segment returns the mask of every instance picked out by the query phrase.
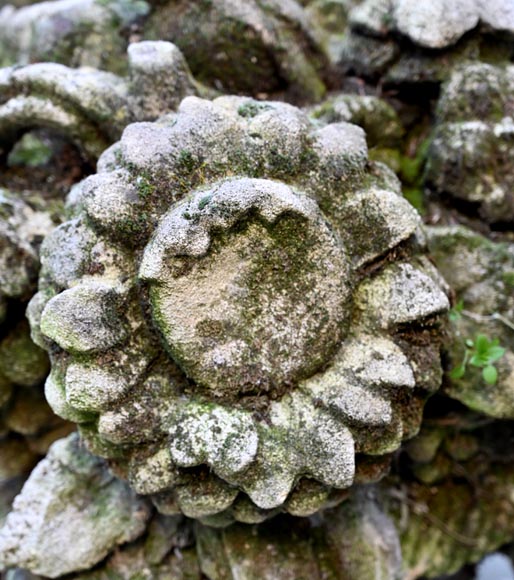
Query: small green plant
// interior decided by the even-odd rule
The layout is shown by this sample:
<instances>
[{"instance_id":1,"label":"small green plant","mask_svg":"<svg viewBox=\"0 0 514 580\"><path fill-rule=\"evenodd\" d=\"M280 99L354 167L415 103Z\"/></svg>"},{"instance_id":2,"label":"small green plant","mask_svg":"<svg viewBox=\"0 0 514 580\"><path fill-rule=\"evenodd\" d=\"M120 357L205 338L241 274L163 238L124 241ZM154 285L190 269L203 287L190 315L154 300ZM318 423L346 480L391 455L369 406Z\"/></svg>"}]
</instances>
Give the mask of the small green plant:
<instances>
[{"instance_id":1,"label":"small green plant","mask_svg":"<svg viewBox=\"0 0 514 580\"><path fill-rule=\"evenodd\" d=\"M450 309L449 313L449 317L450 321L455 322L461 319L462 317L462 313L464 309L464 300L460 300Z\"/></svg>"},{"instance_id":2,"label":"small green plant","mask_svg":"<svg viewBox=\"0 0 514 580\"><path fill-rule=\"evenodd\" d=\"M489 339L485 334L478 334L474 341L468 338L465 342L465 351L464 358L461 364L453 369L450 374L450 378L458 379L464 376L468 364L475 367L482 369L482 375L486 383L493 385L497 382L498 373L494 363L500 359L505 353L505 348L501 347L499 343L499 339Z\"/></svg>"}]
</instances>

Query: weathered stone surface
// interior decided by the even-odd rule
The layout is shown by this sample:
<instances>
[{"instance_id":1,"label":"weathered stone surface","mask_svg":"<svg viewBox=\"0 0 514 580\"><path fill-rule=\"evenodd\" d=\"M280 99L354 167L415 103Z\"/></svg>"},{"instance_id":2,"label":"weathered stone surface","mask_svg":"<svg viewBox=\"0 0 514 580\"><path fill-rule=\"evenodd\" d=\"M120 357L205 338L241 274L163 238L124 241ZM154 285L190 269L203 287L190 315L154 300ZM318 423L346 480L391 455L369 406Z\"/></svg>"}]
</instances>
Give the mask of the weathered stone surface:
<instances>
[{"instance_id":1,"label":"weathered stone surface","mask_svg":"<svg viewBox=\"0 0 514 580\"><path fill-rule=\"evenodd\" d=\"M152 120L176 107L182 98L197 91L197 86L180 51L170 43L160 41L133 43L129 49L129 59L128 76L123 77L99 70L88 68L73 69L53 62L0 69L0 156L6 155L18 139L21 132L39 127L43 127L65 135L94 162L106 147L117 139L126 125L137 120Z\"/></svg>"},{"instance_id":2,"label":"weathered stone surface","mask_svg":"<svg viewBox=\"0 0 514 580\"><path fill-rule=\"evenodd\" d=\"M468 31L473 29L478 23L479 17L476 2L472 0L435 0L429 4L416 2L412 0L395 0L393 4L393 15L395 28L401 33L406 35L415 43L428 48L443 48L454 43Z\"/></svg>"},{"instance_id":3,"label":"weathered stone surface","mask_svg":"<svg viewBox=\"0 0 514 580\"><path fill-rule=\"evenodd\" d=\"M7 566L13 565L28 569L38 574L53 578L72 572L89 568L100 561L117 545L133 540L143 533L150 514L149 506L144 500L137 498L127 485L113 477L102 460L94 457L84 450L77 435L72 435L68 438L54 443L48 455L34 470L17 498L4 526L0 531L0 561Z\"/></svg>"},{"instance_id":4,"label":"weathered stone surface","mask_svg":"<svg viewBox=\"0 0 514 580\"><path fill-rule=\"evenodd\" d=\"M437 0L433 2L417 3L413 0L364 0L350 11L345 35L331 52L331 57L345 73L356 74L374 82L380 79L384 85L402 86L406 88L419 84L438 84L447 79L455 67L470 60L492 62L510 62L514 30L514 4L512 0L489 2L478 0Z\"/></svg>"},{"instance_id":5,"label":"weathered stone surface","mask_svg":"<svg viewBox=\"0 0 514 580\"><path fill-rule=\"evenodd\" d=\"M201 81L219 90L252 95L281 93L285 90L291 99L317 101L326 91L322 76L328 61L313 32L312 27L301 5L294 0L249 0L243 3L230 0L216 0L200 3L193 3L182 0L165 3L155 8L145 28L145 37L168 40L176 44L184 53L196 77Z\"/></svg>"},{"instance_id":6,"label":"weathered stone surface","mask_svg":"<svg viewBox=\"0 0 514 580\"><path fill-rule=\"evenodd\" d=\"M486 335L490 340L497 339L507 352L494 364L498 371L498 378L495 384L486 384L479 368L467 365L465 374L461 378L447 379L444 388L449 395L475 410L494 417L512 419L514 415L514 348L512 324L514 320L514 245L510 243L494 243L467 228L455 227L432 227L428 229L431 252L439 269L455 292L457 302L461 301L464 309L460 316L450 324L451 336L447 349L450 370L458 367L464 359L466 348L466 340L474 341L478 334Z\"/></svg>"},{"instance_id":7,"label":"weathered stone surface","mask_svg":"<svg viewBox=\"0 0 514 580\"><path fill-rule=\"evenodd\" d=\"M512 421L493 421L464 407L460 407L441 396L436 396L437 401L432 400L420 435L407 444L397 475L384 481L383 498L389 498L389 507L383 504L383 508L393 519L400 535L405 575L410 578L438 578L442 575L451 575L467 564L478 562L488 553L511 541L514 533L512 490L514 473L512 467L512 451L506 442L512 440Z\"/></svg>"},{"instance_id":8,"label":"weathered stone surface","mask_svg":"<svg viewBox=\"0 0 514 580\"><path fill-rule=\"evenodd\" d=\"M354 494L350 500L336 509L327 511L315 521L306 519L302 520L280 517L259 526L234 525L224 530L217 530L196 526L197 548L202 572L211 580L301 580L381 578L385 580L398 580L402 577L401 556L398 536L392 522L382 511L372 489L363 489Z\"/></svg>"},{"instance_id":9,"label":"weathered stone surface","mask_svg":"<svg viewBox=\"0 0 514 580\"><path fill-rule=\"evenodd\" d=\"M127 36L131 26L148 13L149 7L147 3L141 0L114 0L107 2L100 0L60 0L39 2L32 6L23 7L17 10L11 5L4 6L0 13L1 28L0 33L0 62L2 66L50 61L73 67L87 66L95 67L117 73L126 73L126 58Z\"/></svg>"},{"instance_id":10,"label":"weathered stone surface","mask_svg":"<svg viewBox=\"0 0 514 580\"><path fill-rule=\"evenodd\" d=\"M438 105L438 119L429 153L427 179L429 184L435 191L475 205L483 218L490 222L514 222L514 197L512 191L513 183L512 178L513 170L510 152L514 125L512 118L514 107L514 67L498 67L487 64L475 63L460 68L454 72L444 90Z\"/></svg>"},{"instance_id":11,"label":"weathered stone surface","mask_svg":"<svg viewBox=\"0 0 514 580\"><path fill-rule=\"evenodd\" d=\"M257 522L285 509L304 516L331 502L355 480L355 452L376 457L379 463L419 426L411 408L421 409L426 394L438 386L438 374L418 382L419 376L440 364L437 350L438 316L448 307L447 299L431 269L417 257L424 250L418 243L419 218L395 188L389 191L380 171L370 171L363 131L354 125L340 122L322 126L291 105L225 96L211 102L192 97L183 100L177 114L158 122L129 125L120 142L99 161L103 171L87 179L73 195L74 219L53 232L44 242L40 291L28 308L35 337L52 351L53 370L45 390L54 411L77 422L93 452L110 457L139 492L152 495L159 510L166 514L183 513L218 526L238 519ZM428 321L433 330L432 347L422 358L411 342ZM415 323L411 336L396 342L398 328ZM399 264L387 264L400 244L404 247Z\"/></svg>"}]
</instances>

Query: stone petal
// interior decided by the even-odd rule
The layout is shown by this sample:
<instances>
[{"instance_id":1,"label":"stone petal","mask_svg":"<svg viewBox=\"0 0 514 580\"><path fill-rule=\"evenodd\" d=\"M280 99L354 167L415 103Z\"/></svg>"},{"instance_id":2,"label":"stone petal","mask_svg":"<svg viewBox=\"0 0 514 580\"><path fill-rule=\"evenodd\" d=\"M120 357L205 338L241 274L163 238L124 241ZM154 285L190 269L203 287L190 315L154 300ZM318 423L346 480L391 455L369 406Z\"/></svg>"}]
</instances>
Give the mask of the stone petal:
<instances>
[{"instance_id":1,"label":"stone petal","mask_svg":"<svg viewBox=\"0 0 514 580\"><path fill-rule=\"evenodd\" d=\"M191 404L187 408L180 410L174 415L169 428L171 456L174 462L181 466L188 467L199 465L205 463L209 465L218 473L224 477L230 477L246 469L254 459L257 452L258 442L258 436L250 414L234 410L230 410L220 406L214 409L212 405Z\"/></svg>"},{"instance_id":2,"label":"stone petal","mask_svg":"<svg viewBox=\"0 0 514 580\"><path fill-rule=\"evenodd\" d=\"M447 296L429 276L409 263L403 263L388 267L378 275L369 281L365 281L358 289L356 295L356 302L363 315L365 322L386 329L401 324L414 322L437 314L441 314L448 310L449 304Z\"/></svg>"},{"instance_id":3,"label":"stone petal","mask_svg":"<svg viewBox=\"0 0 514 580\"><path fill-rule=\"evenodd\" d=\"M44 308L41 319L41 332L47 337L53 340L62 348L73 353L87 354L104 351L124 341L127 336L127 332L117 312L116 295L111 289L100 284L80 284L65 291L50 300Z\"/></svg>"}]
</instances>

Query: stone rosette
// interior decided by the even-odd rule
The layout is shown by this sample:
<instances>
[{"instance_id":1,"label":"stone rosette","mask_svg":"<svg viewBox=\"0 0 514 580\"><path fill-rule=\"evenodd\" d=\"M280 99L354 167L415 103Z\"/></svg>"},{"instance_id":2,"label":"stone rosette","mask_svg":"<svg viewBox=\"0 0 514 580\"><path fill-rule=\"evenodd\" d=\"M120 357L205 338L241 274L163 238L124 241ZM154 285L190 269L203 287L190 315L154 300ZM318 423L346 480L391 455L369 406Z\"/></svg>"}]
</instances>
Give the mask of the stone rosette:
<instances>
[{"instance_id":1,"label":"stone rosette","mask_svg":"<svg viewBox=\"0 0 514 580\"><path fill-rule=\"evenodd\" d=\"M418 430L424 399L440 385L440 316L449 308L444 286L425 254L424 236L417 213L402 197L397 180L384 165L369 163L364 131L348 123L322 125L291 105L225 96L212 102L188 96L176 112L154 123L132 123L98 161L98 173L77 185L68 205L74 216L47 237L42 247L40 287L28 310L35 341L49 350L53 368L44 391L55 413L78 423L82 436L94 453L105 457L137 492L149 496L162 514L180 513L219 526L237 520L254 524L282 510L302 517L341 500L351 484L378 478L389 455Z\"/></svg>"}]
</instances>

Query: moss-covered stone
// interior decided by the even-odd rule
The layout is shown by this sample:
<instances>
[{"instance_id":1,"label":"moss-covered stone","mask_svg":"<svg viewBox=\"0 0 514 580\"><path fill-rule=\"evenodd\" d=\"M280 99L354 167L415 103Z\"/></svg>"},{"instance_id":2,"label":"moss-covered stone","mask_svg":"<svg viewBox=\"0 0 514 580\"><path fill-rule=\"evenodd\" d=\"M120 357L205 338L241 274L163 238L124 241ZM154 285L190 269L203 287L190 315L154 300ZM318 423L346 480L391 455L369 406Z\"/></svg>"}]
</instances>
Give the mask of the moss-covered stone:
<instances>
[{"instance_id":1,"label":"moss-covered stone","mask_svg":"<svg viewBox=\"0 0 514 580\"><path fill-rule=\"evenodd\" d=\"M485 335L490 340L497 339L506 351L504 355L494 363L498 370L498 379L492 384L487 384L483 377L481 368L467 364L463 376L455 379L448 375L444 387L447 393L473 409L497 418L511 418L514 413L512 384L514 357L513 353L512 322L514 318L514 306L512 289L503 276L514 268L514 247L508 243L495 243L467 228L455 227L429 228L429 241L436 264L456 294L456 303L461 303L463 311L454 315L450 327L450 339L447 345L448 372L460 366L469 348L466 341L473 343L479 334Z\"/></svg>"},{"instance_id":2,"label":"moss-covered stone","mask_svg":"<svg viewBox=\"0 0 514 580\"><path fill-rule=\"evenodd\" d=\"M211 103L191 96L183 101L177 113L156 123L137 123L125 129L122 140L100 159L101 172L85 181L73 195L75 217L45 240L40 291L29 308L36 335L41 332L52 353L53 377L47 383L47 396L57 413L80 422L83 435L95 451L110 458L139 491L152 496L158 509L168 514L180 511L216 526L236 520L258 521L284 510L303 515L341 500L355 477L355 453L376 457L381 468L361 470L359 477L377 478L384 468L384 458L416 431L424 397L438 386L438 315L448 307L446 295L428 263L418 258L420 217L398 193L398 182L382 166L369 164L363 130L346 122L322 125L288 104L222 96ZM412 346L427 319L431 320L430 350L418 351ZM411 335L396 343L396 329L412 325Z\"/></svg>"}]
</instances>

